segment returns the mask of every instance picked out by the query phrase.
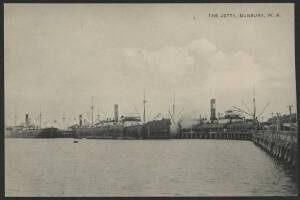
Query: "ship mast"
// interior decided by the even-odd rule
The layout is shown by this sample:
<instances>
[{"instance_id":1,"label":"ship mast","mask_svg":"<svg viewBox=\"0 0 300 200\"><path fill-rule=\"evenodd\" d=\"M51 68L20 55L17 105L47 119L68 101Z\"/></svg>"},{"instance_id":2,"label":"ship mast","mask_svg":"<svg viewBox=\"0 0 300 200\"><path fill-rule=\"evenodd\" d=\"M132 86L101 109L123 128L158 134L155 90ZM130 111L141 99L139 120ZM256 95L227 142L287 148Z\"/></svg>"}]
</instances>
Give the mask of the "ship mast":
<instances>
[{"instance_id":1,"label":"ship mast","mask_svg":"<svg viewBox=\"0 0 300 200\"><path fill-rule=\"evenodd\" d=\"M92 104L91 108L92 112L92 128L93 126L93 109L94 109L93 105L94 97L92 95Z\"/></svg>"},{"instance_id":2,"label":"ship mast","mask_svg":"<svg viewBox=\"0 0 300 200\"><path fill-rule=\"evenodd\" d=\"M143 122L146 123L146 112L145 108L146 102L145 95L145 91L144 93L143 106L144 110L143 115Z\"/></svg>"},{"instance_id":3,"label":"ship mast","mask_svg":"<svg viewBox=\"0 0 300 200\"><path fill-rule=\"evenodd\" d=\"M253 120L256 120L256 106L255 93L255 86L253 89Z\"/></svg>"},{"instance_id":4,"label":"ship mast","mask_svg":"<svg viewBox=\"0 0 300 200\"><path fill-rule=\"evenodd\" d=\"M63 115L62 119L63 125L63 129L65 129L65 119L66 119L64 115L64 112Z\"/></svg>"},{"instance_id":5,"label":"ship mast","mask_svg":"<svg viewBox=\"0 0 300 200\"><path fill-rule=\"evenodd\" d=\"M40 104L40 109L39 120L39 124L40 130L42 128L41 123L42 117L41 110L41 106Z\"/></svg>"},{"instance_id":6,"label":"ship mast","mask_svg":"<svg viewBox=\"0 0 300 200\"><path fill-rule=\"evenodd\" d=\"M247 112L244 110L238 107L234 106L232 107L238 110L237 111L241 112L250 116L253 117L254 122L255 121L263 114L266 109L270 104L270 102L267 103L263 108L259 114L257 116L256 109L256 104L255 91L255 87L253 87L253 112L250 112L250 110L245 102L242 99L241 101L246 108L249 112ZM272 113L272 117L273 119L273 115Z\"/></svg>"},{"instance_id":7,"label":"ship mast","mask_svg":"<svg viewBox=\"0 0 300 200\"><path fill-rule=\"evenodd\" d=\"M173 96L173 119L175 123L175 93Z\"/></svg>"},{"instance_id":8,"label":"ship mast","mask_svg":"<svg viewBox=\"0 0 300 200\"><path fill-rule=\"evenodd\" d=\"M16 127L17 121L16 108L15 106L14 111L14 124Z\"/></svg>"}]
</instances>

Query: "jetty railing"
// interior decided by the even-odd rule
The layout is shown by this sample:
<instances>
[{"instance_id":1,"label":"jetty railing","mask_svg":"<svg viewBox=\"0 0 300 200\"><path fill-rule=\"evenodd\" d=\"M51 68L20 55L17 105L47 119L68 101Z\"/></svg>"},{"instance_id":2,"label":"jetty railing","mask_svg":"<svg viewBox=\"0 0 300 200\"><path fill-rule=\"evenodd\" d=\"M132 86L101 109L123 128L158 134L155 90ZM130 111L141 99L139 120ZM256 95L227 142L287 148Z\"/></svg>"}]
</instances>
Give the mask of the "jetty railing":
<instances>
[{"instance_id":1,"label":"jetty railing","mask_svg":"<svg viewBox=\"0 0 300 200\"><path fill-rule=\"evenodd\" d=\"M252 138L253 143L260 147L267 152L273 156L284 162L290 163L291 165L295 167L296 166L297 150L298 152L297 141L297 132L295 131L284 131L264 130L258 130L253 133Z\"/></svg>"},{"instance_id":2,"label":"jetty railing","mask_svg":"<svg viewBox=\"0 0 300 200\"><path fill-rule=\"evenodd\" d=\"M252 136L253 132L252 130L242 130L244 131L229 130L209 131L194 131L190 130L192 131L181 131L177 133L174 135L173 136L174 139L220 139L239 140L252 140Z\"/></svg>"}]
</instances>

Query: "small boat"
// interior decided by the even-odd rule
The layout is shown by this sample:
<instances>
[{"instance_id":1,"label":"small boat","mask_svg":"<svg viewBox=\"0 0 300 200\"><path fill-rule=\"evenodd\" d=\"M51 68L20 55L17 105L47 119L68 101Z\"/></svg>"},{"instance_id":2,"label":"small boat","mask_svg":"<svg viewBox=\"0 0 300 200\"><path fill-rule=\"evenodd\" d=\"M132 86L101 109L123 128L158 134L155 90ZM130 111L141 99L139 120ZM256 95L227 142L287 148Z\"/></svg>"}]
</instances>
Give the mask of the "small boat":
<instances>
[{"instance_id":1,"label":"small boat","mask_svg":"<svg viewBox=\"0 0 300 200\"><path fill-rule=\"evenodd\" d=\"M78 143L78 141L76 140L74 140L73 143Z\"/></svg>"}]
</instances>

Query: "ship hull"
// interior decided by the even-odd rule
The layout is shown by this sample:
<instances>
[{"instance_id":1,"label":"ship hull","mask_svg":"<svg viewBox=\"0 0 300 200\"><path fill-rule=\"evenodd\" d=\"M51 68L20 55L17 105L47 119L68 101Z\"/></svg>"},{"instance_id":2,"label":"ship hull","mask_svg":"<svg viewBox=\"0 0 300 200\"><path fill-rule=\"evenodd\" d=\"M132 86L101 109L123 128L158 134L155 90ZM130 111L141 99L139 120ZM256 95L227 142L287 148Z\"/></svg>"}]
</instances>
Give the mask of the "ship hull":
<instances>
[{"instance_id":1,"label":"ship hull","mask_svg":"<svg viewBox=\"0 0 300 200\"><path fill-rule=\"evenodd\" d=\"M148 122L145 124L141 124L129 126L117 125L104 126L94 127L79 127L75 129L75 136L79 138L98 139L171 139L170 130L170 124L171 124L169 119L163 119L161 120L157 120Z\"/></svg>"},{"instance_id":2,"label":"ship hull","mask_svg":"<svg viewBox=\"0 0 300 200\"><path fill-rule=\"evenodd\" d=\"M215 133L224 132L232 132L230 133L237 132L248 132L251 130L252 130L256 129L256 125L252 122L231 122L233 123L229 123L219 124L218 123L212 124L200 124L194 125L190 128L185 128L180 130L180 132L184 133L185 132L192 132L190 131L197 133L204 133L217 132Z\"/></svg>"},{"instance_id":3,"label":"ship hull","mask_svg":"<svg viewBox=\"0 0 300 200\"><path fill-rule=\"evenodd\" d=\"M81 138L98 139L104 139L115 138L123 136L123 126L119 125L111 125L107 126L91 127L80 127L75 130L75 137Z\"/></svg>"},{"instance_id":4,"label":"ship hull","mask_svg":"<svg viewBox=\"0 0 300 200\"><path fill-rule=\"evenodd\" d=\"M8 138L55 138L59 136L59 132L58 129L54 128L45 128L43 129L38 129L20 130L6 130L5 137Z\"/></svg>"},{"instance_id":5,"label":"ship hull","mask_svg":"<svg viewBox=\"0 0 300 200\"><path fill-rule=\"evenodd\" d=\"M98 139L171 139L170 130L170 124L171 124L169 119L163 119L161 120L156 120L148 122L145 124L141 124L129 126L124 126L121 124L103 126L93 127L79 127L71 131L60 131L55 128L34 129L22 130L5 130L5 137L10 138L50 138L73 137L77 138Z\"/></svg>"},{"instance_id":6,"label":"ship hull","mask_svg":"<svg viewBox=\"0 0 300 200\"><path fill-rule=\"evenodd\" d=\"M140 139L144 138L144 126L142 125L133 125L135 126L130 126L124 127L123 136L123 138Z\"/></svg>"},{"instance_id":7,"label":"ship hull","mask_svg":"<svg viewBox=\"0 0 300 200\"><path fill-rule=\"evenodd\" d=\"M170 127L171 124L170 119L160 119L162 120L157 120L151 121L146 124L145 123L145 128L146 134L144 135L144 139L169 139L171 138Z\"/></svg>"}]
</instances>

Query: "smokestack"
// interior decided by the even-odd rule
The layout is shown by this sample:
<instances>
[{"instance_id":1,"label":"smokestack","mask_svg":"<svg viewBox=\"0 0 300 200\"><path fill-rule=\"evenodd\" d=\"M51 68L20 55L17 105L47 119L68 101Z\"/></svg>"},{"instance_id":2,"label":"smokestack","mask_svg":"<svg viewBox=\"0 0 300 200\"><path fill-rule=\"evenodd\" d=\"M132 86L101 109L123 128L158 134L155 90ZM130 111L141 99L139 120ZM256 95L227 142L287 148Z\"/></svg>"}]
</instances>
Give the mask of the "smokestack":
<instances>
[{"instance_id":1,"label":"smokestack","mask_svg":"<svg viewBox=\"0 0 300 200\"><path fill-rule=\"evenodd\" d=\"M211 99L211 115L210 119L213 123L215 119L216 121L216 100L215 99Z\"/></svg>"},{"instance_id":2,"label":"smokestack","mask_svg":"<svg viewBox=\"0 0 300 200\"><path fill-rule=\"evenodd\" d=\"M28 126L29 126L29 115L27 113L25 116L25 125Z\"/></svg>"},{"instance_id":3,"label":"smokestack","mask_svg":"<svg viewBox=\"0 0 300 200\"><path fill-rule=\"evenodd\" d=\"M80 113L79 118L79 126L82 126L82 115Z\"/></svg>"},{"instance_id":4,"label":"smokestack","mask_svg":"<svg viewBox=\"0 0 300 200\"><path fill-rule=\"evenodd\" d=\"M117 123L118 119L118 104L115 104L114 107L114 121L116 121Z\"/></svg>"}]
</instances>

